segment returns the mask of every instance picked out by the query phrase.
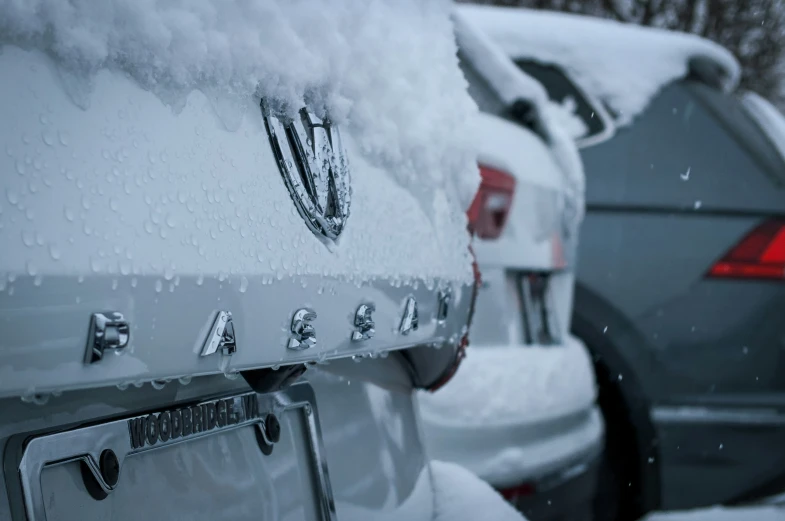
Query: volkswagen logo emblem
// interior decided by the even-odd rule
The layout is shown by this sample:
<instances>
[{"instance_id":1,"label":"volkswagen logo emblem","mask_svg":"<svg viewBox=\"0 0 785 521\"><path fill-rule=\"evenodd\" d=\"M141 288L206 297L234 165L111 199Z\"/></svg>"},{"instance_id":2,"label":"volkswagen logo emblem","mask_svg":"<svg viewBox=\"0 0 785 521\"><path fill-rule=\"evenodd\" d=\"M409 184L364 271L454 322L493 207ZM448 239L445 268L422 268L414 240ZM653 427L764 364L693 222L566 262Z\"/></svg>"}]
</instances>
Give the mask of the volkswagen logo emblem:
<instances>
[{"instance_id":1,"label":"volkswagen logo emblem","mask_svg":"<svg viewBox=\"0 0 785 521\"><path fill-rule=\"evenodd\" d=\"M303 107L291 122L272 114L267 105L262 100L262 111L273 152L285 184L298 211L312 232L318 236L334 240L341 234L349 214L351 194L348 164L339 130L327 120L322 120Z\"/></svg>"}]
</instances>

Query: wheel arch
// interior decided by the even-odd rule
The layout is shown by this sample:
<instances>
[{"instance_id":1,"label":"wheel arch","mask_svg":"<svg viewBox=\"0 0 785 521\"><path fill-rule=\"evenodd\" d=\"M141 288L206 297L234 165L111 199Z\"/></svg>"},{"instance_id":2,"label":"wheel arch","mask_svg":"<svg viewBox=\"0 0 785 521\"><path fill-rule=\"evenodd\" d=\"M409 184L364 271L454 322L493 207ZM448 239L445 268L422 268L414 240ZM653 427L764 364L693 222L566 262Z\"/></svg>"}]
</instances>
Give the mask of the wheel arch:
<instances>
[{"instance_id":1,"label":"wheel arch","mask_svg":"<svg viewBox=\"0 0 785 521\"><path fill-rule=\"evenodd\" d=\"M645 349L645 341L624 314L605 299L576 281L571 331L584 342L592 357L598 386L598 401L606 422L606 444L613 443L612 452L628 455L633 451L635 458L623 460L625 479L632 485L633 493L623 495L627 500L622 510L631 518L636 519L650 511L658 509L661 502L660 464L656 432L650 417L650 401L637 374L620 349L625 343Z\"/></svg>"}]
</instances>

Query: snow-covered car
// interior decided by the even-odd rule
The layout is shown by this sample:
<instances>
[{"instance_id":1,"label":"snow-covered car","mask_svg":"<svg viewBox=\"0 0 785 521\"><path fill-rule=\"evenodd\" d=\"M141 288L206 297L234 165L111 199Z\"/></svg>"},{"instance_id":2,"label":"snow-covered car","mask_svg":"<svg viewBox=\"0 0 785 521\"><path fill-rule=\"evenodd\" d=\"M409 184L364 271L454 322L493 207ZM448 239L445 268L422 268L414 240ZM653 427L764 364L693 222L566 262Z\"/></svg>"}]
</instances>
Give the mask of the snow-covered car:
<instances>
[{"instance_id":1,"label":"snow-covered car","mask_svg":"<svg viewBox=\"0 0 785 521\"><path fill-rule=\"evenodd\" d=\"M622 519L638 519L645 511L685 509L715 504L740 504L781 492L785 486L785 349L785 324L781 319L785 290L785 162L782 115L761 98L738 92L739 65L727 49L696 36L581 16L525 10L472 7L462 11L521 67L543 84L553 101L573 103L589 131L578 137L587 177L587 215L582 229L572 331L584 341L596 360L600 404L606 419L610 487L604 489L607 515L620 509Z\"/></svg>"},{"instance_id":2,"label":"snow-covered car","mask_svg":"<svg viewBox=\"0 0 785 521\"><path fill-rule=\"evenodd\" d=\"M460 463L497 488L531 519L590 519L603 440L603 423L595 401L596 394L592 364L581 341L569 334L578 230L582 211L582 171L578 152L563 124L571 117L562 107L550 104L540 84L520 72L506 56L458 14L456 26L460 62L470 93L482 112L478 127L478 160L483 181L469 210L469 221L476 238L473 245L482 276L467 356L456 376L438 392L419 396L420 410L427 447L434 458Z\"/></svg>"},{"instance_id":3,"label":"snow-covered car","mask_svg":"<svg viewBox=\"0 0 785 521\"><path fill-rule=\"evenodd\" d=\"M0 3L0 312L0 520L89 519L138 520L461 519L455 512L489 512L496 520L521 517L483 482L448 464L428 464L417 421L414 390L440 386L452 375L464 349L477 285L464 214L479 181L471 136L476 113L456 63L450 2L336 0L332 2L156 1L70 2L35 0Z\"/></svg>"}]
</instances>

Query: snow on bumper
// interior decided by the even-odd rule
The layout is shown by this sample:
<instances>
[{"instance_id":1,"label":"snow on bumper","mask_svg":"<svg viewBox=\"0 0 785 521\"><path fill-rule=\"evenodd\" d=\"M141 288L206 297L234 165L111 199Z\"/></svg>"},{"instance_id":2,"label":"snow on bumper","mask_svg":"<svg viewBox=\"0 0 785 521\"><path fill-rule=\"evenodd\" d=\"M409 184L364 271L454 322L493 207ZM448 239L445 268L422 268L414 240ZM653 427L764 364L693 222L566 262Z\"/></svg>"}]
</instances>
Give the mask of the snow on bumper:
<instances>
[{"instance_id":1,"label":"snow on bumper","mask_svg":"<svg viewBox=\"0 0 785 521\"><path fill-rule=\"evenodd\" d=\"M419 401L424 433L431 457L462 464L495 486L506 486L549 473L595 452L602 442L603 426L601 415L595 405L596 391L592 365L588 354L581 342L571 336L563 347L527 347L519 346L470 348L464 364L450 383L435 394L420 394Z\"/></svg>"}]
</instances>

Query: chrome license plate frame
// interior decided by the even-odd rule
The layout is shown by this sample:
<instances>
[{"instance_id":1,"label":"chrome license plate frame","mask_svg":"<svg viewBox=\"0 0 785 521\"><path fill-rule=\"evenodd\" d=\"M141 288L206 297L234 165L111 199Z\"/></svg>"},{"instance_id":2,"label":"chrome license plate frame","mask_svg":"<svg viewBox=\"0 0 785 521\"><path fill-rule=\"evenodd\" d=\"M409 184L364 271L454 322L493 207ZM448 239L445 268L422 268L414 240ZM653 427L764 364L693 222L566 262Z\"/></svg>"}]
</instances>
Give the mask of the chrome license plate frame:
<instances>
[{"instance_id":1,"label":"chrome license plate frame","mask_svg":"<svg viewBox=\"0 0 785 521\"><path fill-rule=\"evenodd\" d=\"M116 456L122 473L123 462L128 458L232 430L251 426L257 429L257 436L267 442L271 442L263 426L268 413L279 415L293 411L300 413L307 433L306 453L315 479L316 508L320 521L336 521L335 504L329 477L314 391L306 381L277 392L266 394L251 392L230 395L202 401L180 404L141 415L137 415L57 432L33 435L24 440L18 464L11 466L6 458L6 480L10 484L15 477L24 507L13 518L28 521L43 521L47 519L41 473L48 467L77 462L86 465L99 487L107 494L123 484L121 480L113 487L103 479L100 467L101 453L110 448ZM174 415L179 415L181 430L172 429ZM184 433L185 410L188 414L191 427ZM16 471L16 476L9 475L9 468ZM13 493L15 487L9 486L9 492ZM151 421L159 427L149 427ZM144 426L143 430L135 429L140 425ZM160 428L168 423L167 429Z\"/></svg>"}]
</instances>

